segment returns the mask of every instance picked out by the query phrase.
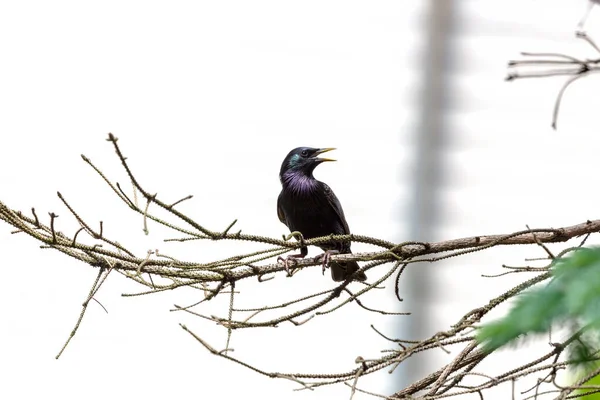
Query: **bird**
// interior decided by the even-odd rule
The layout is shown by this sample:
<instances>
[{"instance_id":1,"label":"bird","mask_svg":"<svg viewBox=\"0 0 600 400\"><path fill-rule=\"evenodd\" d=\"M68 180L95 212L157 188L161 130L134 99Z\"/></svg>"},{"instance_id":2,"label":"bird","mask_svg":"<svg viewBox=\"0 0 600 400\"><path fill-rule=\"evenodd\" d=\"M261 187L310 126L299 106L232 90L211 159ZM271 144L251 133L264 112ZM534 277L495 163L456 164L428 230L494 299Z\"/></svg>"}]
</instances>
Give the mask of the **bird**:
<instances>
[{"instance_id":1,"label":"bird","mask_svg":"<svg viewBox=\"0 0 600 400\"><path fill-rule=\"evenodd\" d=\"M326 184L314 178L313 171L319 164L337 160L316 157L335 148L327 148L299 147L290 151L282 162L279 176L282 188L277 201L277 213L280 221L286 225L292 232L301 232L300 240L326 236L331 234L338 235L351 234L340 202L331 188ZM317 244L325 252L315 259L323 259L323 272L326 266L330 267L332 279L336 281L344 281L352 275L353 280L363 281L367 279L366 275L361 271L355 274L360 268L356 261L339 262L330 260L331 254L351 254L351 242L332 242ZM308 254L307 246L302 246L299 254L289 255L284 261L287 270L290 259L303 258Z\"/></svg>"}]
</instances>

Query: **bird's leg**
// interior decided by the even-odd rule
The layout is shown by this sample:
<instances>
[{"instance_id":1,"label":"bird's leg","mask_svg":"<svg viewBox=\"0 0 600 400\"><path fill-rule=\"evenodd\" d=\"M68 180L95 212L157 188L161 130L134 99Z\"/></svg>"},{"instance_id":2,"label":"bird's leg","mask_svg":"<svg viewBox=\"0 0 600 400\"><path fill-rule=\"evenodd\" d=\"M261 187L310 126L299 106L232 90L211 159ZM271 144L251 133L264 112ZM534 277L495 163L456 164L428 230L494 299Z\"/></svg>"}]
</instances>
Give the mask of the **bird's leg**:
<instances>
[{"instance_id":1,"label":"bird's leg","mask_svg":"<svg viewBox=\"0 0 600 400\"><path fill-rule=\"evenodd\" d=\"M330 260L331 256L336 254L340 254L341 253L337 250L327 250L322 254L315 257L315 262L322 260L322 270L324 276L324 274L326 269L329 265Z\"/></svg>"},{"instance_id":2,"label":"bird's leg","mask_svg":"<svg viewBox=\"0 0 600 400\"><path fill-rule=\"evenodd\" d=\"M308 253L308 249L304 244L304 238L300 234L300 239L299 239L301 246L300 250L300 254L294 254L288 255L284 258L278 255L277 262L281 261L284 263L284 267L288 276L292 276L289 267L290 262L293 262L293 264L297 264L297 259L306 257Z\"/></svg>"}]
</instances>

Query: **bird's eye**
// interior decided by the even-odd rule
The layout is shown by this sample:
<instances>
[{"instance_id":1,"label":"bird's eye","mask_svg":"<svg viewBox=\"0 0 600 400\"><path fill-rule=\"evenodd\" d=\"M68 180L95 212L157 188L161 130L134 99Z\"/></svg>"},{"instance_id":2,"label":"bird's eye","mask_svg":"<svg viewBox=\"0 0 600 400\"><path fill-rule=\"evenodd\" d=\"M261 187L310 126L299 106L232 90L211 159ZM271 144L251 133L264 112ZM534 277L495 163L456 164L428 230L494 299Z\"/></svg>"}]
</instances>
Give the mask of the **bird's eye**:
<instances>
[{"instance_id":1,"label":"bird's eye","mask_svg":"<svg viewBox=\"0 0 600 400\"><path fill-rule=\"evenodd\" d=\"M306 150L302 150L301 152L301 156L303 157L307 157L308 155L308 151Z\"/></svg>"}]
</instances>

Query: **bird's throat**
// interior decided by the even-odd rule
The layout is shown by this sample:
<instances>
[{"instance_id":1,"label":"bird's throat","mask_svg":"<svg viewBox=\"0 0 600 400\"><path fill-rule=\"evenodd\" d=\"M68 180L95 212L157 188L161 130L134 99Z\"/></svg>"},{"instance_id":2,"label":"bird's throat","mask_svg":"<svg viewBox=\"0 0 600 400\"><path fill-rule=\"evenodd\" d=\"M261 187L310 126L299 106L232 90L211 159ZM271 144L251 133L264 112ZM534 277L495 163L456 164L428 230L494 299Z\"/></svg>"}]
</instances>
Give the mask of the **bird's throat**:
<instances>
[{"instance_id":1,"label":"bird's throat","mask_svg":"<svg viewBox=\"0 0 600 400\"><path fill-rule=\"evenodd\" d=\"M305 175L304 173L293 172L291 171L282 176L281 182L284 190L299 194L309 194L318 188L318 181L314 177Z\"/></svg>"}]
</instances>

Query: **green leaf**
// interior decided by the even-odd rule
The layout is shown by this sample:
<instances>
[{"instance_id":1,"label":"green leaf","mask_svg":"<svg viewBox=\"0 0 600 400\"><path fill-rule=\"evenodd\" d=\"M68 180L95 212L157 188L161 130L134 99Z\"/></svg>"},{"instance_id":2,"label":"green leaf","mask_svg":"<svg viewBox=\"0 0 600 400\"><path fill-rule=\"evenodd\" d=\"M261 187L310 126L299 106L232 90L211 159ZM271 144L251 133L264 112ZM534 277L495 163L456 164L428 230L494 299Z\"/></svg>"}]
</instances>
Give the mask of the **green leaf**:
<instances>
[{"instance_id":1,"label":"green leaf","mask_svg":"<svg viewBox=\"0 0 600 400\"><path fill-rule=\"evenodd\" d=\"M478 330L477 339L486 351L491 352L502 346L512 343L515 339L530 334L546 333L554 324L562 324L566 323L579 326L593 326L597 331L600 326L600 248L582 249L572 252L570 256L555 261L551 268L552 280L547 284L532 289L518 296L510 311L505 317L493 322L484 325ZM582 352L572 352L572 354L582 356Z\"/></svg>"},{"instance_id":2,"label":"green leaf","mask_svg":"<svg viewBox=\"0 0 600 400\"><path fill-rule=\"evenodd\" d=\"M589 394L584 396L584 394L588 392L596 390L597 389L579 389L574 392L578 395L583 395L580 399L585 400L600 400L600 392ZM600 375L596 375L587 381L582 385L596 386L600 386ZM596 361L595 365L596 369L599 365Z\"/></svg>"}]
</instances>

